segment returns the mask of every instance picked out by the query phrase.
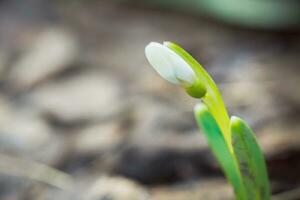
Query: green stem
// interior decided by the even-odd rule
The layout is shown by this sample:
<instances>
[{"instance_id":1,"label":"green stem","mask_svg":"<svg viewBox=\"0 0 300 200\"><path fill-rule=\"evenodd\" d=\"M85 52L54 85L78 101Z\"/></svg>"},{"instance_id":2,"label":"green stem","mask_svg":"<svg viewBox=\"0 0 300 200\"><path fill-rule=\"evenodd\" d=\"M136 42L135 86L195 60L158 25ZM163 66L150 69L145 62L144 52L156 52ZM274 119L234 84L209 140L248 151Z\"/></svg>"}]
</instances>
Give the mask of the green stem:
<instances>
[{"instance_id":1,"label":"green stem","mask_svg":"<svg viewBox=\"0 0 300 200\"><path fill-rule=\"evenodd\" d=\"M205 96L201 98L203 101L207 106L209 110L217 122L223 134L227 144L231 152L233 152L233 149L231 143L231 137L229 123L230 125L230 120L226 109L220 93L215 83L211 77L198 62L188 53L178 45L174 43L169 42L165 42L164 44L174 51L184 59L191 66L200 82L202 82L204 86L205 86L207 91Z\"/></svg>"}]
</instances>

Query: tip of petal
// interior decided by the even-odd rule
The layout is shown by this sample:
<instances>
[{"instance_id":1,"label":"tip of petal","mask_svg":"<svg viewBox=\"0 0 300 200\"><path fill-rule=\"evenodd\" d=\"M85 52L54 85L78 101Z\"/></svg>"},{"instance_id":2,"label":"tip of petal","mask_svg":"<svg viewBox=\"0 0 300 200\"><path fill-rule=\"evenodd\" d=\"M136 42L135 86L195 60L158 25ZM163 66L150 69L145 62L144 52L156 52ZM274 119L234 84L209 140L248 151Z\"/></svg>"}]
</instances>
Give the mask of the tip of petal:
<instances>
[{"instance_id":1,"label":"tip of petal","mask_svg":"<svg viewBox=\"0 0 300 200\"><path fill-rule=\"evenodd\" d=\"M170 50L166 47L159 43L155 42L151 42L146 46L145 51L146 57L149 62L154 69L158 73L165 79L174 84L180 84L175 75L173 70L172 63L169 61L168 56Z\"/></svg>"},{"instance_id":2,"label":"tip of petal","mask_svg":"<svg viewBox=\"0 0 300 200\"><path fill-rule=\"evenodd\" d=\"M174 51L167 47L167 43L162 44L155 42L151 42L146 46L145 51L145 53L147 58L149 62L156 71L165 79L172 83L177 84L182 84L182 82L184 82L189 85L192 85L196 79L195 73L194 72L186 61L180 56L174 52Z\"/></svg>"}]
</instances>

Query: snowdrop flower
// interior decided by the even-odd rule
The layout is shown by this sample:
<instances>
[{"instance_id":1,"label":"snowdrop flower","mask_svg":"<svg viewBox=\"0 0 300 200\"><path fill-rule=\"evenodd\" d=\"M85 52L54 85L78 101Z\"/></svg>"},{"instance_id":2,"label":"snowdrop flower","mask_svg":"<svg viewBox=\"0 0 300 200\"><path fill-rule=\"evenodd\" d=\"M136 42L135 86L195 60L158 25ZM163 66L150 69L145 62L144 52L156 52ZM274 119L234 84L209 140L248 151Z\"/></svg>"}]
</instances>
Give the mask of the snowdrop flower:
<instances>
[{"instance_id":1,"label":"snowdrop flower","mask_svg":"<svg viewBox=\"0 0 300 200\"><path fill-rule=\"evenodd\" d=\"M152 42L146 46L145 51L146 56L149 62L156 71L165 79L170 82L174 84L181 85L188 87L193 85L197 79L195 73L187 62L180 56L168 47L162 44L156 42Z\"/></svg>"}]
</instances>

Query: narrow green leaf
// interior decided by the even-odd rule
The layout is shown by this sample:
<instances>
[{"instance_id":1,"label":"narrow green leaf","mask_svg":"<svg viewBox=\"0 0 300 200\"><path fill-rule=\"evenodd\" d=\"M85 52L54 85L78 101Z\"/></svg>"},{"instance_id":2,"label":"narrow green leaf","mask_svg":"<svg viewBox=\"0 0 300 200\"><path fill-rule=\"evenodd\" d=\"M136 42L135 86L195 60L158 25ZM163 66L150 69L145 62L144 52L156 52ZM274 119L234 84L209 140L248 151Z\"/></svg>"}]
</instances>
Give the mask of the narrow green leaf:
<instances>
[{"instance_id":1,"label":"narrow green leaf","mask_svg":"<svg viewBox=\"0 0 300 200\"><path fill-rule=\"evenodd\" d=\"M184 59L192 68L196 74L198 79L203 83L207 90L207 92L205 96L201 98L202 100L207 106L209 110L218 124L224 135L224 137L230 150L233 151L231 143L230 126L229 128L230 121L229 117L220 93L215 83L211 77L206 71L191 55L178 45L174 43L170 42L165 42L164 44L174 51Z\"/></svg>"},{"instance_id":2,"label":"narrow green leaf","mask_svg":"<svg viewBox=\"0 0 300 200\"><path fill-rule=\"evenodd\" d=\"M242 120L236 117L231 117L231 128L232 140L234 152L238 161L244 184L247 191L247 195L249 200L270 200L270 193L269 184L266 166L263 154L257 142L254 134L247 124Z\"/></svg>"},{"instance_id":3,"label":"narrow green leaf","mask_svg":"<svg viewBox=\"0 0 300 200\"><path fill-rule=\"evenodd\" d=\"M194 112L195 112L195 117L199 126L202 128L207 138L209 145L218 161L228 180L234 188L234 191L238 200L246 200L245 190L239 169L236 159L233 153L229 150L228 146L216 121L210 112L206 105L201 103L201 104L196 105Z\"/></svg>"}]
</instances>

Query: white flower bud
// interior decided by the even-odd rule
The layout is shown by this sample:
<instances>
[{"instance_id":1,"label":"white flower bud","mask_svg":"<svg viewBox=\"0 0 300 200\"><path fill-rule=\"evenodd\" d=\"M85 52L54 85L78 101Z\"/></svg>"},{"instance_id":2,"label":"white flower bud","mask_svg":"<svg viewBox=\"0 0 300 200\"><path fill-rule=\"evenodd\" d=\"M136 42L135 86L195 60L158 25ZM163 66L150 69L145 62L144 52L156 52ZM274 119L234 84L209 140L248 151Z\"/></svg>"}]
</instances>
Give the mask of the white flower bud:
<instances>
[{"instance_id":1,"label":"white flower bud","mask_svg":"<svg viewBox=\"0 0 300 200\"><path fill-rule=\"evenodd\" d=\"M188 63L180 56L172 50L166 46L159 43L153 42L152 42L146 46L145 51L146 56L149 62L156 71L165 79L174 84L180 85L191 86L195 83L196 79L196 76L194 72Z\"/></svg>"}]
</instances>

